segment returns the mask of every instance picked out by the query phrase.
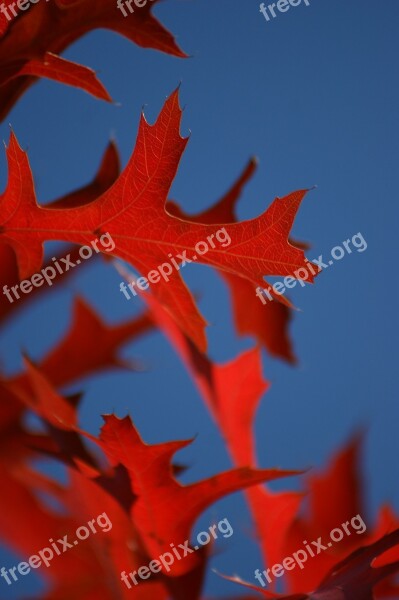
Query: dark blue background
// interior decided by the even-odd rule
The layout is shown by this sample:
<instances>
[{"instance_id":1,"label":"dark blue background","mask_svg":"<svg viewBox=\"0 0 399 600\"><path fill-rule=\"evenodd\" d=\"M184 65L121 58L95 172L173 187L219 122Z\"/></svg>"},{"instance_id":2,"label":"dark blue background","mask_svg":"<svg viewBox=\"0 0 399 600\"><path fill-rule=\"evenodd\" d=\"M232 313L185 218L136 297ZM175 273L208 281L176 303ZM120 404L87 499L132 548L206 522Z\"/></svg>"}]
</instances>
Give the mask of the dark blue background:
<instances>
[{"instance_id":1,"label":"dark blue background","mask_svg":"<svg viewBox=\"0 0 399 600\"><path fill-rule=\"evenodd\" d=\"M292 330L300 365L294 369L265 356L264 371L273 384L260 409L256 426L260 464L293 468L322 466L359 426L368 427L364 458L370 516L384 500L399 506L397 458L399 453L397 390L397 284L395 251L397 241L398 79L397 72L399 6L396 0L311 0L311 6L300 5L268 23L259 12L259 2L252 0L169 0L154 11L193 58L183 60L139 48L110 32L94 32L69 49L64 56L95 69L119 106L102 103L80 91L44 81L31 88L8 117L23 147L28 148L39 200L43 204L91 180L110 137L115 137L125 165L134 145L141 108L152 123L168 94L182 81L183 133L193 132L171 193L190 213L207 207L225 191L251 155L257 155L261 165L238 207L241 219L256 216L278 195L317 184L304 203L294 227L294 237L312 242L309 258L318 256L360 231L368 242L368 251L347 256L318 278L316 285L293 290L291 296L301 311L296 314ZM111 373L80 384L85 393L81 424L96 434L101 424L100 414L115 410L121 416L129 411L147 443L198 435L195 443L178 458L192 465L184 481L193 481L230 467L222 440L178 359L160 334L153 334L126 349L125 356L138 357L151 367L148 373ZM45 300L36 304L5 328L0 337L3 365L9 374L21 368L21 347L35 359L43 355L69 326L71 299L79 291L109 322L119 322L140 309L137 298L128 302L119 291L119 278L112 268L91 264ZM211 324L209 331L211 357L224 361L251 345L251 340L238 340L234 334L226 289L212 270L196 265L183 273L192 289L202 292L201 309ZM236 494L212 507L198 523L198 530L228 516L236 534L221 545L225 550L212 561L219 570L253 580L253 570L263 564L249 533L251 524L241 495ZM241 591L210 572L206 591L215 595ZM35 579L29 575L10 589L0 586L9 599L34 590ZM23 559L2 551L0 563L11 566ZM4 152L0 157L1 184L7 182ZM8 139L8 124L1 125L0 135Z\"/></svg>"}]
</instances>

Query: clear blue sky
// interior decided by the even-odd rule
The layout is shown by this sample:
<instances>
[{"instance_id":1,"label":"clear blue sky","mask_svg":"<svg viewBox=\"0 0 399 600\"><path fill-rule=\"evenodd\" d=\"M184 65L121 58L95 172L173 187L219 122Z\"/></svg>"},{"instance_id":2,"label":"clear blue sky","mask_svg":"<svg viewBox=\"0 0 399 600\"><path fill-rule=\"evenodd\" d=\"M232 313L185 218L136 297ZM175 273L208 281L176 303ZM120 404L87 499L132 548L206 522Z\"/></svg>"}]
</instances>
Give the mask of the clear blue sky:
<instances>
[{"instance_id":1,"label":"clear blue sky","mask_svg":"<svg viewBox=\"0 0 399 600\"><path fill-rule=\"evenodd\" d=\"M192 135L171 193L190 213L206 207L223 193L252 154L258 157L261 165L238 207L241 219L257 215L275 198L296 189L318 185L305 201L293 230L296 238L311 241L310 258L329 253L330 249L360 231L369 245L365 252L348 255L320 276L315 286L295 289L291 296L301 311L296 314L292 332L300 364L296 369L265 357L264 373L274 383L260 410L257 428L260 464L296 468L321 465L361 425L368 429L364 460L369 489L368 500L371 515L382 501L390 501L399 509L397 457L399 453L397 386L398 289L396 276L398 123L399 87L397 66L399 9L398 0L313 0L267 22L259 11L259 2L252 0L167 0L154 11L193 58L183 60L139 49L114 33L99 31L91 34L66 51L66 57L96 69L119 106L103 104L80 91L44 81L29 90L8 118L24 148L28 148L40 202L44 203L90 181L110 137L115 137L125 165L133 147L142 106L152 122L168 94L182 81L183 133ZM112 373L84 382L82 424L96 434L102 412L130 413L148 443L198 435L194 445L178 458L192 465L185 479L189 482L230 466L222 441L183 369L163 338L155 334L126 350L126 356L139 357L152 368L145 374ZM36 359L52 346L68 326L72 294L80 292L110 321L120 321L139 309L136 299L129 302L119 293L119 279L110 267L104 272L94 265L80 271L63 291L58 291L5 328L0 336L3 363L10 373L19 368L21 347ZM227 361L252 343L234 336L225 287L208 268L197 266L186 269L186 279L194 290L202 292L201 309L213 326L209 330L211 357ZM234 495L208 511L197 526L206 527L218 518L229 517L236 531L214 563L219 570L250 578L262 561L247 534L251 524L241 496ZM210 573L206 590L216 596L236 591L233 586ZM10 591L10 600L32 590L37 581L30 577ZM4 152L0 156L0 175L2 187L7 179ZM12 565L19 560L1 550L0 563ZM2 140L8 139L8 126L5 122L0 129Z\"/></svg>"}]
</instances>

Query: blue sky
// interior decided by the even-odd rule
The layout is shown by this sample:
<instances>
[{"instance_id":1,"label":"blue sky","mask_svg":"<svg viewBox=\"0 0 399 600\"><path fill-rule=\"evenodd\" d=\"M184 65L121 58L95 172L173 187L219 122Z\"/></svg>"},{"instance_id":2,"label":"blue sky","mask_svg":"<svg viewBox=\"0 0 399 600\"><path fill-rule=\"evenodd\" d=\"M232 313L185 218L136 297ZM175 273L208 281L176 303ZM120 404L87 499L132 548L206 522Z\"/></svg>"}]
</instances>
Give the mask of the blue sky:
<instances>
[{"instance_id":1,"label":"blue sky","mask_svg":"<svg viewBox=\"0 0 399 600\"><path fill-rule=\"evenodd\" d=\"M191 56L187 61L140 49L113 33L97 30L66 51L66 57L96 69L118 105L102 103L80 91L44 81L30 89L8 117L23 147L28 149L40 202L47 202L91 180L110 137L115 139L125 165L134 145L141 108L152 123L167 96L181 82L181 99L184 106L183 134L192 134L170 195L191 213L210 205L226 190L251 155L259 157L259 169L240 202L238 214L243 219L259 215L275 197L303 187L318 186L305 199L293 231L296 238L310 241L309 258L317 257L360 231L368 243L367 251L346 256L320 276L315 285L293 290L291 297L299 309L291 329L300 364L295 369L265 356L263 369L273 386L262 402L256 427L260 464L293 468L320 466L361 426L367 429L364 459L370 516L381 502L390 501L398 510L397 457L399 453L397 386L397 307L396 248L398 213L395 174L397 169L399 84L397 71L399 6L396 0L310 0L267 23L254 0L167 0L154 11ZM84 382L83 425L96 433L101 423L100 414L114 410L121 416L128 410L148 443L197 435L194 445L179 458L191 465L186 481L208 476L230 465L223 443L183 368L161 336L154 334L126 349L125 356L140 357L151 369L147 374L112 373ZM3 364L10 374L19 368L21 347L35 359L52 346L69 324L71 299L78 291L110 322L122 320L140 309L136 299L128 302L119 291L119 279L112 269L89 265L64 287L5 327L0 335ZM226 289L212 270L196 265L183 275L193 290L201 292L201 308L209 322L210 356L222 362L253 343L250 339L239 340L234 334ZM206 527L218 518L229 517L236 531L213 562L219 570L252 578L254 569L261 565L260 556L247 535L251 523L242 498L236 494L212 507L201 519L197 528ZM235 592L234 587L210 573L206 590L216 596ZM28 577L10 591L10 600L33 588L34 580ZM0 156L0 185L6 185L6 165L3 152ZM2 550L0 561L11 566L19 561ZM0 126L2 140L8 139L8 123Z\"/></svg>"}]
</instances>

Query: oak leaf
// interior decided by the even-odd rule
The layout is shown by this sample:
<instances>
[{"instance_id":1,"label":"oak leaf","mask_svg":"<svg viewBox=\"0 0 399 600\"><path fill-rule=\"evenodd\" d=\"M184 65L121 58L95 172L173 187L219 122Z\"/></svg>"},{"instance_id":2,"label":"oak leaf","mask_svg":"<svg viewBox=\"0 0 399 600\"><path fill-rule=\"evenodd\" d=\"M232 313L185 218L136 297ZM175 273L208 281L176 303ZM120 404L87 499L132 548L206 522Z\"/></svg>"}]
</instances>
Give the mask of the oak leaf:
<instances>
[{"instance_id":1,"label":"oak leaf","mask_svg":"<svg viewBox=\"0 0 399 600\"><path fill-rule=\"evenodd\" d=\"M16 253L21 278L29 276L40 269L43 259L43 242L50 240L63 240L83 245L108 232L117 244L113 254L132 263L144 276L174 256L184 263L186 253L190 259L218 268L246 279L254 286L263 286L265 275L295 275L295 271L306 265L303 251L290 244L288 238L295 216L307 190L294 192L283 198L277 198L263 214L251 220L226 225L231 242L228 247L216 246L200 257L195 249L197 243L215 235L215 226L189 222L172 216L165 209L165 203L187 141L180 136L181 111L176 90L166 102L155 124L150 127L142 116L135 149L125 169L110 189L88 205L65 209L41 207L37 204L32 176L27 156L20 148L13 133L7 152L9 175L7 188L0 200L0 240L11 245ZM205 322L178 271L171 272L170 281L162 280L152 286L152 291L171 313L185 334L202 350L206 349ZM308 281L314 281L311 274Z\"/></svg>"}]
</instances>

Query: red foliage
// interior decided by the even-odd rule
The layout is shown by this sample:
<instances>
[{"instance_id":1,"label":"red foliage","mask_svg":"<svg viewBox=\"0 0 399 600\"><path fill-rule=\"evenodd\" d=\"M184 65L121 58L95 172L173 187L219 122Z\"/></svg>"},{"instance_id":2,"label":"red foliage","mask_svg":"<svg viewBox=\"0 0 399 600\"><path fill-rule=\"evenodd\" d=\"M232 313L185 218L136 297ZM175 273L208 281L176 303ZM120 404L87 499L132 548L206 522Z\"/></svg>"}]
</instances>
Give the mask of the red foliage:
<instances>
[{"instance_id":1,"label":"red foliage","mask_svg":"<svg viewBox=\"0 0 399 600\"><path fill-rule=\"evenodd\" d=\"M216 269L229 287L237 334L254 337L257 345L222 365L211 360L206 352L205 320L177 270L140 295L146 306L146 312L121 324L107 325L83 299L75 298L70 328L47 355L34 363L26 356L24 372L0 380L0 473L3 489L0 501L0 533L4 541L23 559L47 546L50 539L71 533L94 516L105 512L113 525L108 534L93 536L57 559L42 574L49 585L43 600L127 600L200 600L210 549L188 554L186 560L175 562L172 573L164 569L131 590L120 583L121 571L134 571L168 551L172 543L189 543L195 521L208 506L232 492L245 491L265 566L279 563L298 549L305 539L316 539L365 510L357 462L360 439L338 453L324 473L303 476L303 491L272 492L265 482L302 473L257 467L254 425L257 408L269 385L262 375L261 348L290 363L296 362L287 330L291 315L288 301L260 304L254 288L265 285L264 276L292 276L305 264L304 245L290 241L289 234L306 189L275 199L263 215L239 223L234 209L257 165L252 159L228 192L210 208L192 217L167 198L187 142L180 134L181 114L177 90L166 102L154 126L141 119L135 149L122 174L115 145L109 145L95 179L90 184L43 207L38 204L29 160L12 133L7 151L9 183L0 198L0 284L12 286L41 269L47 240L67 241L76 245L70 250L72 261L78 256L79 247L108 232L116 243L113 255L130 263L144 276L174 255L187 252L190 258ZM181 468L173 464L174 454L193 440L145 444L131 418L108 415L98 438L79 427L80 395L64 396L63 388L111 369L135 368L136 363L127 363L119 356L123 345L156 329L162 332L181 359L225 441L235 468L184 486L178 479ZM184 57L171 34L153 17L148 3L125 21L114 4L104 0L54 0L49 4L39 2L10 21L0 16L0 118L4 117L25 90L40 76L84 89L99 98L110 100L108 93L91 70L61 58L60 54L82 35L98 27L113 30L141 46ZM285 595L228 577L267 598L294 600L374 600L399 593L394 576L399 570L399 534L397 518L388 506L383 506L376 524L361 537L354 534L315 558L311 568L287 572ZM36 459L51 458L63 467L68 480L61 485L33 466ZM221 228L225 228L232 242L226 247L211 247L206 254L194 257L195 247ZM14 304L2 301L0 319L6 322L27 299L46 295L43 286ZM34 414L41 425L36 430L26 417ZM133 276L119 264L118 269L129 281Z\"/></svg>"}]
</instances>

